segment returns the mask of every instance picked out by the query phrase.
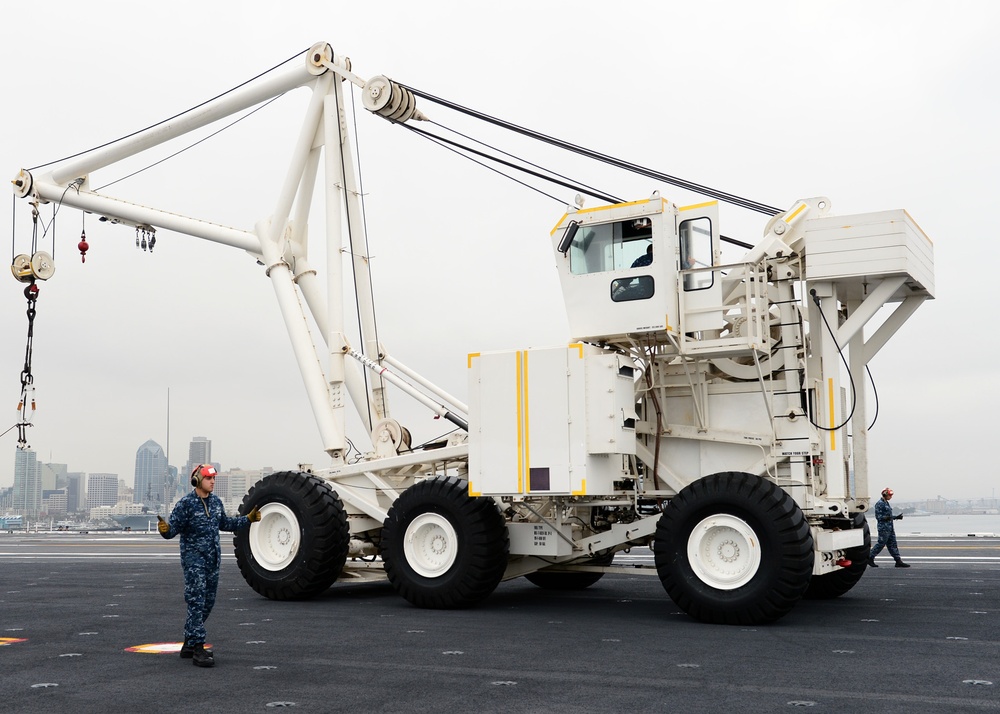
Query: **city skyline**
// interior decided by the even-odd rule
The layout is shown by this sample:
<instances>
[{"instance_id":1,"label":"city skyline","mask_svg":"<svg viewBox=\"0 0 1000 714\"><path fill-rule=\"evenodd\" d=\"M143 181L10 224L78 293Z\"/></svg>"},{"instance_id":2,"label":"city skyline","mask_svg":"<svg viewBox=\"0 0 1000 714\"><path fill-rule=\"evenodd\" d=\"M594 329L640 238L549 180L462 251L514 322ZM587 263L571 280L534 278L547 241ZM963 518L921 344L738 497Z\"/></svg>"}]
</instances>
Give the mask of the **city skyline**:
<instances>
[{"instance_id":1,"label":"city skyline","mask_svg":"<svg viewBox=\"0 0 1000 714\"><path fill-rule=\"evenodd\" d=\"M198 435L189 442L188 461L182 469L167 464L164 450L154 439L148 439L135 450L134 469L132 475L107 472L70 472L68 464L39 461L33 449L16 449L14 479L11 486L0 486L0 513L11 511L33 517L41 515L71 515L103 508L116 508L128 503L158 513L164 512L190 489L186 476L193 468L192 464L211 463L221 472L216 491L223 499L240 498L255 481L250 479L271 472L269 467L249 470L237 467L227 470L211 459L211 439Z\"/></svg>"},{"instance_id":2,"label":"city skyline","mask_svg":"<svg viewBox=\"0 0 1000 714\"><path fill-rule=\"evenodd\" d=\"M49 459L43 461L40 452L30 446L24 450L13 447L13 464L10 471L6 473L6 478L0 476L0 490L14 485L17 470L16 466L18 455L27 452L33 452L39 465L48 464L65 464L70 473L114 473L122 477L134 478L136 473L138 453L146 444L152 443L160 449L164 463L168 457L165 450L155 438L147 438L127 459L134 464L133 470L114 471L101 467L90 470L74 468L73 459L55 460L50 452ZM167 468L175 470L174 477L186 484L188 475L196 463L212 463L221 469L221 462L211 460L211 440L201 436L191 437L189 444L188 455L183 464L167 464ZM276 470L272 464L257 465L237 463L229 468L239 470ZM202 454L197 451L192 451L191 446L196 442L207 445L207 452ZM193 455L203 455L207 458L197 458ZM115 460L124 461L121 457L115 457ZM295 469L295 465L288 467Z\"/></svg>"}]
</instances>

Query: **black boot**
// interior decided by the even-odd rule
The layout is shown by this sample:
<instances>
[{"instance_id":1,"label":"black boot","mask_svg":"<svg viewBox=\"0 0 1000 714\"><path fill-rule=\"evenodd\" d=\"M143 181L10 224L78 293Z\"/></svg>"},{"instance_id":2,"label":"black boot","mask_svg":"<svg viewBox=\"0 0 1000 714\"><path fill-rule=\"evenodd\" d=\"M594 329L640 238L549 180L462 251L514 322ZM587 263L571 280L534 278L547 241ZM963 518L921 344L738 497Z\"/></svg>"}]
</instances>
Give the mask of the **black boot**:
<instances>
[{"instance_id":1,"label":"black boot","mask_svg":"<svg viewBox=\"0 0 1000 714\"><path fill-rule=\"evenodd\" d=\"M901 560L897 560L895 564L895 567L900 568L907 568L911 567L910 565L905 563Z\"/></svg>"},{"instance_id":2,"label":"black boot","mask_svg":"<svg viewBox=\"0 0 1000 714\"><path fill-rule=\"evenodd\" d=\"M180 658L185 659L189 659L193 658L193 656L195 645L194 645L187 641L185 641L180 651ZM206 648L205 650L211 658L212 654L212 650Z\"/></svg>"},{"instance_id":3,"label":"black boot","mask_svg":"<svg viewBox=\"0 0 1000 714\"><path fill-rule=\"evenodd\" d=\"M869 559L868 564L869 567L875 568L880 567L875 563L874 559Z\"/></svg>"},{"instance_id":4,"label":"black boot","mask_svg":"<svg viewBox=\"0 0 1000 714\"><path fill-rule=\"evenodd\" d=\"M192 656L194 665L201 667L210 667L214 666L214 654L211 650L206 650L203 643L198 643L193 646L193 651Z\"/></svg>"}]
</instances>

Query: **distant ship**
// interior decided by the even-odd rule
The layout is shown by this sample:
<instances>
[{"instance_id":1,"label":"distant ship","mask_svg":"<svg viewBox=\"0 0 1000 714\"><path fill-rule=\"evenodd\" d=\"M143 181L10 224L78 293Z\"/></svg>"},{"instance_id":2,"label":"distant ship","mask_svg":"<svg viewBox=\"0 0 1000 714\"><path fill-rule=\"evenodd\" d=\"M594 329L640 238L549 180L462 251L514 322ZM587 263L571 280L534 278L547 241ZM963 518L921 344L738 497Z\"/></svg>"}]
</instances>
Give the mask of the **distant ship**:
<instances>
[{"instance_id":1,"label":"distant ship","mask_svg":"<svg viewBox=\"0 0 1000 714\"><path fill-rule=\"evenodd\" d=\"M156 530L157 522L156 514L151 512L137 515L112 515L111 518L120 526L124 529L134 531L139 531Z\"/></svg>"}]
</instances>

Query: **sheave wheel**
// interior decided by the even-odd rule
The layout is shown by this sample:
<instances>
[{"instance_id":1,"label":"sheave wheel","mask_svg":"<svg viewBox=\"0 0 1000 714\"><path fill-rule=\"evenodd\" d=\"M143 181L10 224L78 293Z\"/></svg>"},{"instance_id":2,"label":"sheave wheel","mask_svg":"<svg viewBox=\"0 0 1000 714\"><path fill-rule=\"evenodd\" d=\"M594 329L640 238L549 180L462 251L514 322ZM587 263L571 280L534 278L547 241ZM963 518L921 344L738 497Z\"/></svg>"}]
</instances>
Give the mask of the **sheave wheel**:
<instances>
[{"instance_id":1,"label":"sheave wheel","mask_svg":"<svg viewBox=\"0 0 1000 714\"><path fill-rule=\"evenodd\" d=\"M238 531L234 539L237 562L244 579L258 593L273 600L306 599L324 592L339 577L346 561L350 537L346 514L339 496L323 481L315 476L292 472L280 472L267 476L253 486L243 500L240 513L245 514L256 506L261 514L261 520L251 525L251 529Z\"/></svg>"},{"instance_id":2,"label":"sheave wheel","mask_svg":"<svg viewBox=\"0 0 1000 714\"><path fill-rule=\"evenodd\" d=\"M671 500L658 521L653 547L656 569L664 588L678 606L693 617L704 622L747 625L773 621L785 615L803 595L808 586L813 566L813 542L807 522L792 498L773 483L751 474L727 472L708 476L692 483Z\"/></svg>"},{"instance_id":3,"label":"sheave wheel","mask_svg":"<svg viewBox=\"0 0 1000 714\"><path fill-rule=\"evenodd\" d=\"M560 590L564 591L585 589L596 583L603 577L604 573L580 572L549 572L542 570L524 575L528 581L541 588L549 590ZM575 562L576 565L605 566L611 565L615 553L609 553L589 559Z\"/></svg>"},{"instance_id":4,"label":"sheave wheel","mask_svg":"<svg viewBox=\"0 0 1000 714\"><path fill-rule=\"evenodd\" d=\"M505 522L492 498L469 496L467 481L454 477L438 477L419 482L402 493L389 511L382 530L382 555L387 576L396 591L412 604L426 608L453 609L471 606L486 598L497 587L506 569L509 542Z\"/></svg>"},{"instance_id":5,"label":"sheave wheel","mask_svg":"<svg viewBox=\"0 0 1000 714\"><path fill-rule=\"evenodd\" d=\"M871 549L871 539L870 530L864 514L860 513L852 517L853 528L864 528L864 538L863 545L845 551L845 556L853 562L850 566L833 572L820 575L814 575L805 594L806 599L830 599L838 597L846 593L858 583L866 571Z\"/></svg>"}]
</instances>

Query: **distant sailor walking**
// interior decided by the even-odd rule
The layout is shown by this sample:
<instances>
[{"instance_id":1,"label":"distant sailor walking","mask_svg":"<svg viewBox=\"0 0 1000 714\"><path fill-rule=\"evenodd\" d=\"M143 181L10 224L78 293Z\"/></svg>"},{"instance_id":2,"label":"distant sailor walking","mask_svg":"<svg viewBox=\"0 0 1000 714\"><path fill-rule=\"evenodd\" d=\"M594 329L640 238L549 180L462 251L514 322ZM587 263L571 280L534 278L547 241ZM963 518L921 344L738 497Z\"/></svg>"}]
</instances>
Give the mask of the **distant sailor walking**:
<instances>
[{"instance_id":1,"label":"distant sailor walking","mask_svg":"<svg viewBox=\"0 0 1000 714\"><path fill-rule=\"evenodd\" d=\"M887 487L881 494L882 498L877 502L874 509L878 535L878 542L871 550L868 565L872 567L878 567L874 560L876 556L883 548L887 548L890 554L895 559L895 567L902 568L912 567L902 561L898 550L893 521L903 519L903 514L893 516L890 502L894 492Z\"/></svg>"},{"instance_id":2,"label":"distant sailor walking","mask_svg":"<svg viewBox=\"0 0 1000 714\"><path fill-rule=\"evenodd\" d=\"M214 652L205 649L206 633L204 624L215 603L221 559L220 530L231 532L249 527L251 523L261 520L259 512L255 507L246 516L230 517L226 515L223 503L214 493L216 470L211 464L199 464L190 475L194 490L179 500L170 515L169 523L158 517L158 530L166 540L181 535L180 551L185 585L184 595L187 606L187 615L184 632L184 643L180 652L181 658L192 658L195 666L210 667L214 665Z\"/></svg>"}]
</instances>

